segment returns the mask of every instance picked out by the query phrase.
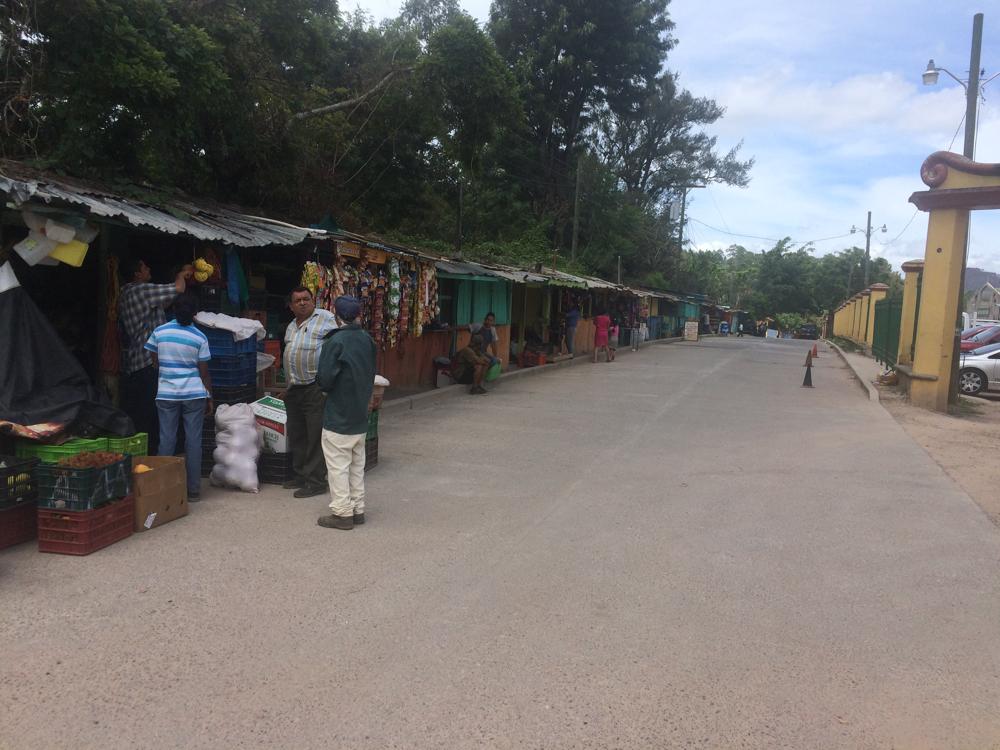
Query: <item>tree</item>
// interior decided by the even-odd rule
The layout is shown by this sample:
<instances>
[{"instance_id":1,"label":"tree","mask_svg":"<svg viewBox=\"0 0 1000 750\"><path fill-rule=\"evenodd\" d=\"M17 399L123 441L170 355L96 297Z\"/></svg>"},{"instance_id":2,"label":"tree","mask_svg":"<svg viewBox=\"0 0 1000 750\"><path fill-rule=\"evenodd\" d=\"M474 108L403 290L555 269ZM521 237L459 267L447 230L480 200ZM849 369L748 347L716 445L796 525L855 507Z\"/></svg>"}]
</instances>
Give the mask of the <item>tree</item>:
<instances>
[{"instance_id":1,"label":"tree","mask_svg":"<svg viewBox=\"0 0 1000 750\"><path fill-rule=\"evenodd\" d=\"M528 131L518 150L538 166L538 184L531 190L536 214L554 213L558 227L565 227L569 215L570 177L579 150L598 112L612 101L617 107L640 98L648 83L655 79L674 41L670 33L673 27L667 12L668 0L623 0L611 4L602 0L578 0L572 4L557 0L496 0L491 7L489 30L502 57L508 62L522 91Z\"/></svg>"},{"instance_id":2,"label":"tree","mask_svg":"<svg viewBox=\"0 0 1000 750\"><path fill-rule=\"evenodd\" d=\"M608 103L597 122L598 146L605 161L615 172L631 199L641 206L660 205L666 195L677 195L683 185L717 183L747 186L753 159L738 161L739 144L722 156L715 152L716 140L700 129L717 121L725 111L711 99L693 97L688 91L678 91L676 77L668 73L659 77L649 85L642 99L635 101L619 100Z\"/></svg>"}]
</instances>

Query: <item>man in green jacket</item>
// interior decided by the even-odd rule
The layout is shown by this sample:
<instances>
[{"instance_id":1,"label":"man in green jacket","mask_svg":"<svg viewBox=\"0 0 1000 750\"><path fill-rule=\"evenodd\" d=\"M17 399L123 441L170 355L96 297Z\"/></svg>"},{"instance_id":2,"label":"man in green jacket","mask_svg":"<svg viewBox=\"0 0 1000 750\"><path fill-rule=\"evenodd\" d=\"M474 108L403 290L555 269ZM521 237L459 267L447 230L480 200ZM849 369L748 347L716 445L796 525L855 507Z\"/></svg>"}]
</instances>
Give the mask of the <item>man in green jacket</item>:
<instances>
[{"instance_id":1,"label":"man in green jacket","mask_svg":"<svg viewBox=\"0 0 1000 750\"><path fill-rule=\"evenodd\" d=\"M364 497L365 443L368 421L368 408L376 372L376 347L374 341L359 325L360 303L355 297L341 296L335 302L335 311L340 327L329 334L322 347L316 381L326 395L322 441L331 495L330 508L333 514L318 518L318 525L328 528L350 530L357 524L364 524Z\"/></svg>"}]
</instances>

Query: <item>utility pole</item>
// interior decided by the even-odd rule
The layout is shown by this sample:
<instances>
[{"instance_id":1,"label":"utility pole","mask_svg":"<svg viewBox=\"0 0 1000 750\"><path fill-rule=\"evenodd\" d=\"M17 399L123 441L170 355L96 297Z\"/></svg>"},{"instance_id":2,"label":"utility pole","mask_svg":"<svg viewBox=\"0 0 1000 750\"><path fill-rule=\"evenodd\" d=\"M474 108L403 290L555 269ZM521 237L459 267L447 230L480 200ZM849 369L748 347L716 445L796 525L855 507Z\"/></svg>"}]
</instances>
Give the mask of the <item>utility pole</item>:
<instances>
[{"instance_id":1,"label":"utility pole","mask_svg":"<svg viewBox=\"0 0 1000 750\"><path fill-rule=\"evenodd\" d=\"M458 204L457 227L457 251L460 258L462 253L463 229L462 225L463 221L463 201L464 197L463 192L463 181L460 173L458 181Z\"/></svg>"},{"instance_id":2,"label":"utility pole","mask_svg":"<svg viewBox=\"0 0 1000 750\"><path fill-rule=\"evenodd\" d=\"M973 20L973 31L968 84L966 88L966 100L965 133L963 155L973 161L975 156L976 127L980 84L981 56L984 14L976 13ZM966 231L959 280L951 377L949 385L949 403L957 404L958 400L962 321L962 313L964 309L964 279L967 268L969 245L969 232L971 216L966 224Z\"/></svg>"},{"instance_id":3,"label":"utility pole","mask_svg":"<svg viewBox=\"0 0 1000 750\"><path fill-rule=\"evenodd\" d=\"M871 225L871 211L867 211L867 216L865 255L864 282L866 290L869 286L870 282L870 241L872 228Z\"/></svg>"},{"instance_id":4,"label":"utility pole","mask_svg":"<svg viewBox=\"0 0 1000 750\"><path fill-rule=\"evenodd\" d=\"M621 259L621 255L617 255L617 282L620 286L622 282L622 272Z\"/></svg>"},{"instance_id":5,"label":"utility pole","mask_svg":"<svg viewBox=\"0 0 1000 750\"><path fill-rule=\"evenodd\" d=\"M864 260L864 288L868 288L870 281L870 241L873 230L871 220L872 213L868 210L866 228L864 231L866 238ZM850 232L853 234L862 230L852 225ZM878 229L883 233L887 232L887 228L884 224Z\"/></svg>"},{"instance_id":6,"label":"utility pole","mask_svg":"<svg viewBox=\"0 0 1000 750\"><path fill-rule=\"evenodd\" d=\"M969 78L967 87L964 148L963 153L968 159L974 159L978 105L981 58L984 14L978 13L974 15L972 45L970 59Z\"/></svg>"},{"instance_id":7,"label":"utility pole","mask_svg":"<svg viewBox=\"0 0 1000 750\"><path fill-rule=\"evenodd\" d=\"M571 261L575 263L578 243L581 179L582 173L581 165L582 157L577 159L576 170L576 176L573 223L571 249Z\"/></svg>"},{"instance_id":8,"label":"utility pole","mask_svg":"<svg viewBox=\"0 0 1000 750\"><path fill-rule=\"evenodd\" d=\"M679 233L679 253L683 252L684 231L686 202L686 198L688 187L684 185L682 193L682 199L680 212Z\"/></svg>"}]
</instances>

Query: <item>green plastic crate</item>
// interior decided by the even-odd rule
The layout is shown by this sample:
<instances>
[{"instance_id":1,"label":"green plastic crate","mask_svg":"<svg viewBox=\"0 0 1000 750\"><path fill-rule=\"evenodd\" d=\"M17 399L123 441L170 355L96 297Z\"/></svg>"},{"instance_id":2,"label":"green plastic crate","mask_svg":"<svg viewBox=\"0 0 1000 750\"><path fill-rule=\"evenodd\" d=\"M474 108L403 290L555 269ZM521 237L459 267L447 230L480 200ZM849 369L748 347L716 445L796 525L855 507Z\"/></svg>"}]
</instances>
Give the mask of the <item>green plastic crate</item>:
<instances>
[{"instance_id":1,"label":"green plastic crate","mask_svg":"<svg viewBox=\"0 0 1000 750\"><path fill-rule=\"evenodd\" d=\"M148 455L148 434L140 432L130 437L122 438L107 438L107 450L114 452L136 456L143 456Z\"/></svg>"},{"instance_id":2,"label":"green plastic crate","mask_svg":"<svg viewBox=\"0 0 1000 750\"><path fill-rule=\"evenodd\" d=\"M88 451L103 451L108 450L108 442L107 438L83 439L78 438L70 440L60 445L47 445L27 440L18 440L15 447L16 456L20 458L37 458L44 463L55 463L64 458Z\"/></svg>"},{"instance_id":3,"label":"green plastic crate","mask_svg":"<svg viewBox=\"0 0 1000 750\"><path fill-rule=\"evenodd\" d=\"M73 510L87 510L99 507L111 500L129 495L131 490L131 456L126 456L121 460L101 468L75 468L43 463L35 467L38 486L39 507Z\"/></svg>"},{"instance_id":4,"label":"green plastic crate","mask_svg":"<svg viewBox=\"0 0 1000 750\"><path fill-rule=\"evenodd\" d=\"M369 415L367 432L366 436L366 440L371 440L378 437L379 410L373 410Z\"/></svg>"}]
</instances>

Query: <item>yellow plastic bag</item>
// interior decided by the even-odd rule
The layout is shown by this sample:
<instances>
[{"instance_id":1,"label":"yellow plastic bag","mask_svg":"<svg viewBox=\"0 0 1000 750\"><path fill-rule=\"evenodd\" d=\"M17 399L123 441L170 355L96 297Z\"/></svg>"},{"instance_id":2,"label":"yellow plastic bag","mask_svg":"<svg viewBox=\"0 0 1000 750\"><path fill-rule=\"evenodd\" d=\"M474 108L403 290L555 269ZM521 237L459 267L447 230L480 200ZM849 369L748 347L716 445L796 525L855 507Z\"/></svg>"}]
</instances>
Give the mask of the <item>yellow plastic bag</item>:
<instances>
[{"instance_id":1,"label":"yellow plastic bag","mask_svg":"<svg viewBox=\"0 0 1000 750\"><path fill-rule=\"evenodd\" d=\"M71 242L60 244L51 252L50 257L54 258L62 262L75 267L80 267L83 263L90 246L77 240L72 240Z\"/></svg>"}]
</instances>

